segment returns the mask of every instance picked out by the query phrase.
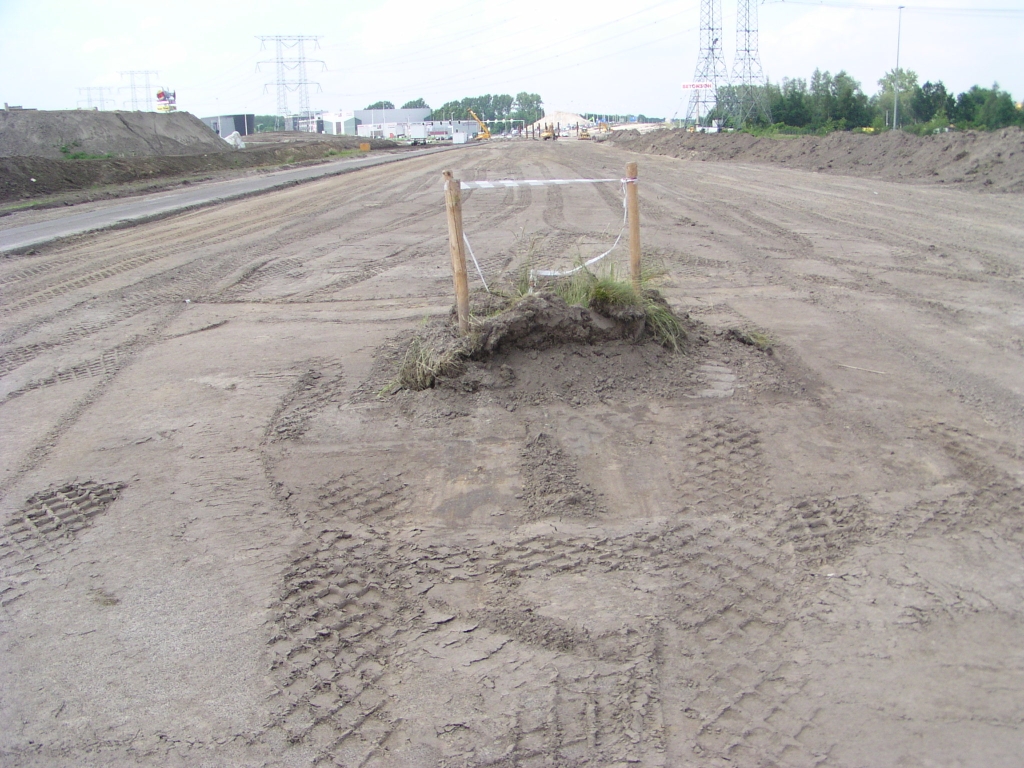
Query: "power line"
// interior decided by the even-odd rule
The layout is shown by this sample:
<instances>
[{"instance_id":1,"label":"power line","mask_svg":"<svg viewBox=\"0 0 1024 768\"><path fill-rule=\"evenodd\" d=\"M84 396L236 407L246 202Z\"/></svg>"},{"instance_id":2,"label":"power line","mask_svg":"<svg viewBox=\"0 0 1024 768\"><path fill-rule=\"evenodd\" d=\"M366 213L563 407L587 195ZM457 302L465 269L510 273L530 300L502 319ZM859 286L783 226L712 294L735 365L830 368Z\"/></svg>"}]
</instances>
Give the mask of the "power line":
<instances>
[{"instance_id":1,"label":"power line","mask_svg":"<svg viewBox=\"0 0 1024 768\"><path fill-rule=\"evenodd\" d=\"M314 85L321 91L319 82L310 82L307 78L306 67L307 63L320 63L326 71L326 65L322 60L307 60L305 53L305 43L311 40L318 49L320 36L301 35L297 36L256 36L261 42L261 50L265 50L267 41L275 43L276 59L257 62L257 72L261 64L275 63L276 71L276 90L278 115L288 116L288 92L297 92L299 102L299 114L306 118L310 117L309 86ZM265 93L270 84L266 83L264 89ZM289 79L289 74L294 74L293 78ZM286 56L291 51L291 57Z\"/></svg>"},{"instance_id":2,"label":"power line","mask_svg":"<svg viewBox=\"0 0 1024 768\"><path fill-rule=\"evenodd\" d=\"M153 92L149 77L159 75L159 71L123 71L118 73L123 77L127 75L130 79L130 85L126 87L130 90L130 101L132 111L139 111L140 99L138 93L139 89L143 91L143 96L141 100L145 105L145 111L154 112L153 103ZM143 85L139 85L135 79L140 76L144 81Z\"/></svg>"}]
</instances>

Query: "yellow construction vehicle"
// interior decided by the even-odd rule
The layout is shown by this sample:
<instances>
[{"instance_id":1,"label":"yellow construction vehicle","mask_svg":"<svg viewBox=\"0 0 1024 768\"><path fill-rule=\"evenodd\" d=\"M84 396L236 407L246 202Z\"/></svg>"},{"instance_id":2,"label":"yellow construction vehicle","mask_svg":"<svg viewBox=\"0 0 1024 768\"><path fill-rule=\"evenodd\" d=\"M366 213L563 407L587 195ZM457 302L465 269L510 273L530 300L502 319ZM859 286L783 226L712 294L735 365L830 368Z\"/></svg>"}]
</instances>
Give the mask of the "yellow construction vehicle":
<instances>
[{"instance_id":1,"label":"yellow construction vehicle","mask_svg":"<svg viewBox=\"0 0 1024 768\"><path fill-rule=\"evenodd\" d=\"M557 139L557 133L553 124L547 123L543 125L540 135L542 140Z\"/></svg>"},{"instance_id":2,"label":"yellow construction vehicle","mask_svg":"<svg viewBox=\"0 0 1024 768\"><path fill-rule=\"evenodd\" d=\"M577 138L580 140L590 140L591 136L588 128L580 128L578 134Z\"/></svg>"},{"instance_id":3,"label":"yellow construction vehicle","mask_svg":"<svg viewBox=\"0 0 1024 768\"><path fill-rule=\"evenodd\" d=\"M478 124L480 131L476 138L479 140L491 139L491 132L487 126L477 115L472 109L467 110L469 114Z\"/></svg>"}]
</instances>

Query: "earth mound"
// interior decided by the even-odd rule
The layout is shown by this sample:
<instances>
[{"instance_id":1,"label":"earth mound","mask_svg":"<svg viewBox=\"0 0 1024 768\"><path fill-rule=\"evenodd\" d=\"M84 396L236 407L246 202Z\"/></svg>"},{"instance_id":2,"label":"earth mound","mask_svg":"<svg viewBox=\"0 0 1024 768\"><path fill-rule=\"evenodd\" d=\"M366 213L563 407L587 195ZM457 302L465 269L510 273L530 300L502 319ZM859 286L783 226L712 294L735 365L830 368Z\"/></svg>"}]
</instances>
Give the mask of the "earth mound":
<instances>
[{"instance_id":1,"label":"earth mound","mask_svg":"<svg viewBox=\"0 0 1024 768\"><path fill-rule=\"evenodd\" d=\"M401 410L413 409L417 418L427 423L465 415L479 402L493 402L511 412L522 406L559 402L574 408L600 403L626 402L640 395L669 399L731 396L737 372L767 390L790 391L796 386L785 378L784 367L768 347L758 347L742 341L741 334L710 330L684 313L678 317L686 337L679 354L657 342L643 324L630 316L618 320L601 312L567 304L553 293L541 292L520 300L510 309L500 297L478 297L473 303L475 312L500 311L476 324L470 338L456 336L454 315L439 317L413 334L399 336L378 350L372 374L357 390L355 400L367 402L383 395L397 395L393 402ZM420 365L418 381L403 378Z\"/></svg>"},{"instance_id":2,"label":"earth mound","mask_svg":"<svg viewBox=\"0 0 1024 768\"><path fill-rule=\"evenodd\" d=\"M272 167L322 162L356 150L367 140L355 137L306 134L294 139L275 134L276 141L262 136L255 142L246 137L247 148L235 150L203 125L203 129L213 136L215 149L204 154L187 154L114 158L72 159L24 156L10 157L0 156L0 203L78 192L79 196L89 200L122 195L112 185L144 184L150 187L170 184L177 177L191 177L242 169ZM399 145L388 140L370 140L371 150L395 149ZM304 136L313 136L316 140L310 141Z\"/></svg>"},{"instance_id":3,"label":"earth mound","mask_svg":"<svg viewBox=\"0 0 1024 768\"><path fill-rule=\"evenodd\" d=\"M77 154L119 157L188 155L230 151L231 147L197 118L189 113L107 112L80 110L51 111L41 110L0 111L0 156L41 157L55 159Z\"/></svg>"},{"instance_id":4,"label":"earth mound","mask_svg":"<svg viewBox=\"0 0 1024 768\"><path fill-rule=\"evenodd\" d=\"M678 376L690 376L695 350L709 342L708 330L685 314L673 316L678 323L674 345L657 336L642 307L628 306L586 308L569 304L553 292L541 291L516 300L485 294L475 296L471 304L475 321L468 337L457 336L454 310L446 317L437 317L425 327L395 339L378 351L373 373L360 389L362 399L395 392L431 389L467 392L508 390L514 401L543 399L553 391L566 395L576 404L602 398L620 383L625 390L665 394L679 389ZM672 312L654 290L648 300ZM733 340L723 335L723 345Z\"/></svg>"},{"instance_id":5,"label":"earth mound","mask_svg":"<svg viewBox=\"0 0 1024 768\"><path fill-rule=\"evenodd\" d=\"M993 132L954 132L921 137L897 131L874 135L837 132L824 136L801 136L757 137L742 133L697 134L675 129L658 130L644 134L631 130L614 133L609 139L618 146L636 152L665 155L695 161L724 161L779 164L799 169L886 180L951 184L1007 193L1024 193L1024 131L1015 127Z\"/></svg>"}]
</instances>

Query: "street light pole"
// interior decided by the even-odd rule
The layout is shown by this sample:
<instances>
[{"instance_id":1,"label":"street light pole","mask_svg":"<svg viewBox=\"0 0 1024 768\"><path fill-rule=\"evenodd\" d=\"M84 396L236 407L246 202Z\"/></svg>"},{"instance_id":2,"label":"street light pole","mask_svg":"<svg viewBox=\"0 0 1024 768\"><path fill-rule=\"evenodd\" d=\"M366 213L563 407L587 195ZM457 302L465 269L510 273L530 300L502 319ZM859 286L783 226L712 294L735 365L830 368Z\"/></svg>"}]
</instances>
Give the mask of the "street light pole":
<instances>
[{"instance_id":1,"label":"street light pole","mask_svg":"<svg viewBox=\"0 0 1024 768\"><path fill-rule=\"evenodd\" d=\"M902 10L906 6L900 5L898 8L898 30L897 45L896 68L894 82L894 91L895 97L894 104L893 129L898 131L898 116L899 94L899 61L900 47Z\"/></svg>"}]
</instances>

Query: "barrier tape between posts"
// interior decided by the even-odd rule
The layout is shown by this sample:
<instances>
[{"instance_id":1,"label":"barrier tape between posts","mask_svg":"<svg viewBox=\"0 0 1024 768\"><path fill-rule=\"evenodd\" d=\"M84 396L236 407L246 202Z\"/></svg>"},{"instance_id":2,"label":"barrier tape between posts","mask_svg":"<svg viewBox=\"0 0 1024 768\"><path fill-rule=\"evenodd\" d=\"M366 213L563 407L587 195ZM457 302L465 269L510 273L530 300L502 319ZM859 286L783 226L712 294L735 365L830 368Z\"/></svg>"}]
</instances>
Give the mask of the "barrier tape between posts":
<instances>
[{"instance_id":1,"label":"barrier tape between posts","mask_svg":"<svg viewBox=\"0 0 1024 768\"><path fill-rule=\"evenodd\" d=\"M460 182L460 189L500 189L517 187L554 186L562 185L618 182L622 185L623 207L623 218L620 230L612 246L605 252L569 270L529 270L529 281L532 286L536 277L562 277L574 274L602 260L617 248L627 224L628 216L626 185L630 183L636 183L636 179L620 178L622 179L558 179L536 180L513 180ZM463 238L485 290L490 291L464 230Z\"/></svg>"},{"instance_id":2,"label":"barrier tape between posts","mask_svg":"<svg viewBox=\"0 0 1024 768\"><path fill-rule=\"evenodd\" d=\"M460 188L464 190L471 189L498 189L514 187L553 186L573 184L583 184L617 182L624 182L630 180L616 179L546 179L542 180L515 180L481 181L460 181Z\"/></svg>"}]
</instances>

